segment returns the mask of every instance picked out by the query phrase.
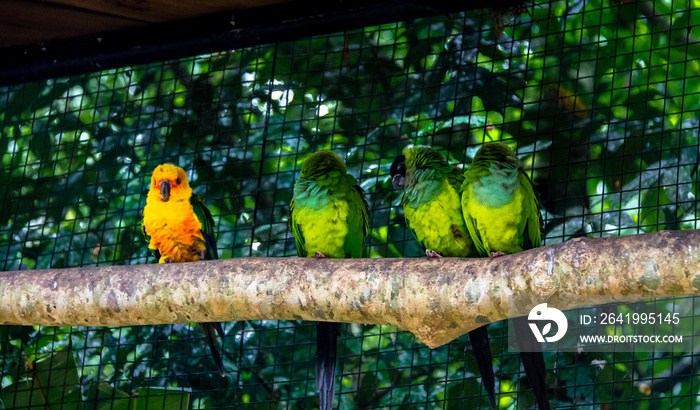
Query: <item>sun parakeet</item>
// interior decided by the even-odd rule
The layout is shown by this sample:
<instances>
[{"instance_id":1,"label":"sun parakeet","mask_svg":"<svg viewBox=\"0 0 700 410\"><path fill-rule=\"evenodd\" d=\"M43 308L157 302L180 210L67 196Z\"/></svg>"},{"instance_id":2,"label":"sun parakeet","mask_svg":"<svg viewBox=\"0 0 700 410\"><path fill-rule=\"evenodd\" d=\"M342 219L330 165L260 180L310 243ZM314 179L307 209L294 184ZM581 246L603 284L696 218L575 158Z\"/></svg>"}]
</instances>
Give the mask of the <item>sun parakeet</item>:
<instances>
[{"instance_id":1,"label":"sun parakeet","mask_svg":"<svg viewBox=\"0 0 700 410\"><path fill-rule=\"evenodd\" d=\"M464 178L460 170L447 162L439 152L429 147L416 146L404 150L402 154L394 159L390 169L393 187L405 190L402 202L406 222L418 242L425 250L427 256L432 258L447 257L465 257L476 256L462 213L459 190ZM492 406L496 407L495 396L495 380L487 330L483 326L468 333L482 378L482 383L487 393Z\"/></svg>"},{"instance_id":2,"label":"sun parakeet","mask_svg":"<svg viewBox=\"0 0 700 410\"><path fill-rule=\"evenodd\" d=\"M214 222L211 214L204 204L202 197L192 192L185 172L182 168L169 164L156 166L150 180L150 187L147 197L147 203L143 211L143 231L149 246L160 263L173 263L197 261L218 258L214 233ZM225 371L221 353L216 337L217 332L223 340L224 333L220 323L219 322L199 323L204 332L220 375L225 377Z\"/></svg>"},{"instance_id":3,"label":"sun parakeet","mask_svg":"<svg viewBox=\"0 0 700 410\"><path fill-rule=\"evenodd\" d=\"M299 257L332 258L359 258L365 256L364 240L369 231L369 209L362 189L355 178L347 173L347 167L338 155L330 151L322 151L313 154L305 160L300 175L296 181L290 206L290 226L295 237L297 250ZM335 375L337 344L340 327L340 323L319 322L317 327L316 383L320 398L320 410L332 409L335 386Z\"/></svg>"},{"instance_id":4,"label":"sun parakeet","mask_svg":"<svg viewBox=\"0 0 700 410\"><path fill-rule=\"evenodd\" d=\"M538 201L531 182L523 169L521 162L509 147L501 143L490 143L482 146L477 152L472 163L465 173L465 178L461 188L464 218L475 247L481 257L495 257L519 252L541 246L541 227L542 223ZM538 352L521 352L521 357L528 381L533 389L540 409L550 409L546 388L546 369L540 344L536 340L527 323L527 317L513 319L515 333L521 348L526 344Z\"/></svg>"}]
</instances>

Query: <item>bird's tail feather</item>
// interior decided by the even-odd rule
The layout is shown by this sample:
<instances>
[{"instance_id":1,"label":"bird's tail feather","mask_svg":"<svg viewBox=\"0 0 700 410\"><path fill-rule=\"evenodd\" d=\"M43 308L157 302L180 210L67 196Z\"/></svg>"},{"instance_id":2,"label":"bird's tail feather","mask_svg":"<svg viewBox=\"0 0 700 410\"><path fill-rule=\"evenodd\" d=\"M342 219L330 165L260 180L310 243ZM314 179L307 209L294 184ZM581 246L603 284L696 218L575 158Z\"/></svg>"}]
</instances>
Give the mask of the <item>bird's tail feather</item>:
<instances>
[{"instance_id":1,"label":"bird's tail feather","mask_svg":"<svg viewBox=\"0 0 700 410\"><path fill-rule=\"evenodd\" d=\"M225 337L225 334L221 323L219 322L213 322L212 324L214 327L219 336L222 340L222 342Z\"/></svg>"},{"instance_id":2,"label":"bird's tail feather","mask_svg":"<svg viewBox=\"0 0 700 410\"><path fill-rule=\"evenodd\" d=\"M333 406L335 387L336 364L337 348L337 341L340 330L340 323L326 322L318 322L317 327L317 343L316 366L316 384L320 399L320 410L331 410Z\"/></svg>"},{"instance_id":3,"label":"bird's tail feather","mask_svg":"<svg viewBox=\"0 0 700 410\"><path fill-rule=\"evenodd\" d=\"M216 334L217 332L223 341L224 334L223 329L219 322L205 322L199 324L204 332L205 334L207 343L211 351L213 358L218 369L219 374L223 377L226 375L221 351L218 343L216 339Z\"/></svg>"},{"instance_id":4,"label":"bird's tail feather","mask_svg":"<svg viewBox=\"0 0 700 410\"><path fill-rule=\"evenodd\" d=\"M521 317L513 318L515 336L518 341L519 347L521 351L520 355L527 379L535 395L536 401L540 410L549 410L550 406L547 393L546 378L546 368L543 354L541 349L541 345L536 339L527 322L527 317Z\"/></svg>"},{"instance_id":5,"label":"bird's tail feather","mask_svg":"<svg viewBox=\"0 0 700 410\"><path fill-rule=\"evenodd\" d=\"M481 374L482 384L487 393L491 406L495 409L496 407L495 390L495 378L492 361L492 356L490 350L488 335L486 326L482 326L469 332L469 337L474 354Z\"/></svg>"}]
</instances>

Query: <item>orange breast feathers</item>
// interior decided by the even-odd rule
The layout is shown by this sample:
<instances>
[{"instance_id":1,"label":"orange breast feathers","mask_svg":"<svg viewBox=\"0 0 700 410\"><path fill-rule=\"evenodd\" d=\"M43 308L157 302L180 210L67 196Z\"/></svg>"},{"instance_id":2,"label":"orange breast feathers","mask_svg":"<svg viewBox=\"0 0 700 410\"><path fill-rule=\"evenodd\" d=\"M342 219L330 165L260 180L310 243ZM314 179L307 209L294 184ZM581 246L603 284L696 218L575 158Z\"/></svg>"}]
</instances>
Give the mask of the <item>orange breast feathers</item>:
<instances>
[{"instance_id":1,"label":"orange breast feathers","mask_svg":"<svg viewBox=\"0 0 700 410\"><path fill-rule=\"evenodd\" d=\"M189 186L185 172L181 168L168 164L157 166L152 176L146 205L143 212L143 224L146 234L150 237L149 248L159 251L161 255L159 263L169 262L188 262L201 260L207 247L201 231L201 223L197 218L190 203L192 191Z\"/></svg>"}]
</instances>

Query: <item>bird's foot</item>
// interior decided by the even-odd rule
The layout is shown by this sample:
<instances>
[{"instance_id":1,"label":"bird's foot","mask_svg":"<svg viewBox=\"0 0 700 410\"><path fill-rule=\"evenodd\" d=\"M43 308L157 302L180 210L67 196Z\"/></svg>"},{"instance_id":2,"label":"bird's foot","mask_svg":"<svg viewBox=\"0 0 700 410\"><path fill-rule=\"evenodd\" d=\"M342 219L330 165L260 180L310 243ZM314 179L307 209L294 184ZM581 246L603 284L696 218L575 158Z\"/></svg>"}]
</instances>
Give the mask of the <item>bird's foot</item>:
<instances>
[{"instance_id":1,"label":"bird's foot","mask_svg":"<svg viewBox=\"0 0 700 410\"><path fill-rule=\"evenodd\" d=\"M171 259L167 258L165 260L164 258L162 263L174 263Z\"/></svg>"},{"instance_id":2,"label":"bird's foot","mask_svg":"<svg viewBox=\"0 0 700 410\"><path fill-rule=\"evenodd\" d=\"M436 252L431 250L426 249L426 251L425 252L428 258L435 259L443 258L443 256Z\"/></svg>"},{"instance_id":3,"label":"bird's foot","mask_svg":"<svg viewBox=\"0 0 700 410\"><path fill-rule=\"evenodd\" d=\"M492 251L491 254L491 258L494 258L503 256L507 255L503 252L499 251Z\"/></svg>"},{"instance_id":4,"label":"bird's foot","mask_svg":"<svg viewBox=\"0 0 700 410\"><path fill-rule=\"evenodd\" d=\"M200 260L204 260L206 255L206 250L200 249L194 246L188 249L188 252L192 255L198 255Z\"/></svg>"},{"instance_id":5,"label":"bird's foot","mask_svg":"<svg viewBox=\"0 0 700 410\"><path fill-rule=\"evenodd\" d=\"M324 253L319 252L315 252L315 258L318 259L322 259L326 258L326 255L322 254Z\"/></svg>"}]
</instances>

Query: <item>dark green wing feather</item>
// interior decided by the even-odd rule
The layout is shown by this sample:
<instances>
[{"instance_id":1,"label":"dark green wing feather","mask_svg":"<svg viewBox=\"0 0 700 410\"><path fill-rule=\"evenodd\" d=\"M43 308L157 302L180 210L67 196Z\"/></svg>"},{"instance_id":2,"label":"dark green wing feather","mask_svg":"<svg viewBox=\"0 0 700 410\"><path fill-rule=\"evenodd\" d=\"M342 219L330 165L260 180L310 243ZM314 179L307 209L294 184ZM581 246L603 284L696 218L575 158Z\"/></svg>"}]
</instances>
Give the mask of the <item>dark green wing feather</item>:
<instances>
[{"instance_id":1,"label":"dark green wing feather","mask_svg":"<svg viewBox=\"0 0 700 410\"><path fill-rule=\"evenodd\" d=\"M142 220L142 232L147 244L150 244L151 239L150 235L147 234L145 226ZM161 256L160 252L156 249L151 249L152 253L156 259L156 261L159 261ZM145 190L143 194L145 196L147 196L149 190Z\"/></svg>"},{"instance_id":2,"label":"dark green wing feather","mask_svg":"<svg viewBox=\"0 0 700 410\"><path fill-rule=\"evenodd\" d=\"M445 170L447 177L449 183L457 193L459 193L465 178L464 175L460 169L452 165L449 165L450 168Z\"/></svg>"},{"instance_id":3,"label":"dark green wing feather","mask_svg":"<svg viewBox=\"0 0 700 410\"><path fill-rule=\"evenodd\" d=\"M369 205L367 201L364 190L361 188L359 184L356 184L355 187L360 196L363 205L361 211L362 211L363 227L362 257L364 258L369 257L369 248L365 246L364 242L367 236L370 232L370 228Z\"/></svg>"},{"instance_id":4,"label":"dark green wing feather","mask_svg":"<svg viewBox=\"0 0 700 410\"><path fill-rule=\"evenodd\" d=\"M471 199L470 194L469 186L479 178L487 173L482 171L487 168L475 164L471 164L465 173L460 186L459 191L461 195L461 199L463 214L466 226L473 243L473 248L479 256L489 256L486 250L479 232L476 218L472 215L467 213L467 205Z\"/></svg>"},{"instance_id":5,"label":"dark green wing feather","mask_svg":"<svg viewBox=\"0 0 700 410\"><path fill-rule=\"evenodd\" d=\"M484 168L473 162L468 166L464 174L464 178L459 190L461 197L461 201L464 219L469 234L472 240L474 248L479 256L485 256L485 249L477 227L477 223L475 219L472 215L467 213L467 205L470 200L470 192L469 188L470 184L477 180L480 175L479 169Z\"/></svg>"},{"instance_id":6,"label":"dark green wing feather","mask_svg":"<svg viewBox=\"0 0 700 410\"><path fill-rule=\"evenodd\" d=\"M303 236L301 232L301 228L299 224L295 222L294 218L294 214L295 204L293 197L290 203L289 218L289 227L292 229L295 241L298 257L306 257L304 249L305 242Z\"/></svg>"},{"instance_id":7,"label":"dark green wing feather","mask_svg":"<svg viewBox=\"0 0 700 410\"><path fill-rule=\"evenodd\" d=\"M462 204L463 214L468 232L472 240L474 248L479 256L489 256L486 250L479 232L477 222L473 215L469 214L465 211L467 208L466 204L470 201L468 186L470 180L466 179L462 188Z\"/></svg>"},{"instance_id":8,"label":"dark green wing feather","mask_svg":"<svg viewBox=\"0 0 700 410\"><path fill-rule=\"evenodd\" d=\"M150 244L151 238L147 233L145 227L145 226L142 222L142 232L147 243L148 244ZM156 260L157 261L159 261L161 256L160 252L156 249L150 249L152 253Z\"/></svg>"},{"instance_id":9,"label":"dark green wing feather","mask_svg":"<svg viewBox=\"0 0 700 410\"><path fill-rule=\"evenodd\" d=\"M464 217L464 222L467 226L467 231L469 231L469 235L472 239L476 253L480 256L490 256L490 253L487 251L478 228L477 227L478 225L475 216L467 213L467 205L471 200L469 186L480 179L482 177L490 174L489 167L484 165L483 163L473 163L473 161L464 174L464 178L460 187L459 191L462 197L462 210Z\"/></svg>"},{"instance_id":10,"label":"dark green wing feather","mask_svg":"<svg viewBox=\"0 0 700 410\"><path fill-rule=\"evenodd\" d=\"M190 203L197 218L200 222L201 226L201 230L207 250L206 259L218 259L218 256L216 240L214 236L214 221L211 213L205 205L203 198L199 195L193 193L190 199Z\"/></svg>"},{"instance_id":11,"label":"dark green wing feather","mask_svg":"<svg viewBox=\"0 0 700 410\"><path fill-rule=\"evenodd\" d=\"M541 246L541 230L543 222L539 208L539 203L536 192L534 190L532 183L525 172L521 168L519 171L518 178L521 185L524 190L524 195L529 199L526 204L527 217L523 231L523 249L525 250L535 248Z\"/></svg>"},{"instance_id":12,"label":"dark green wing feather","mask_svg":"<svg viewBox=\"0 0 700 410\"><path fill-rule=\"evenodd\" d=\"M199 195L193 193L190 199L190 203L197 218L200 221L202 234L205 241L206 251L205 259L209 260L218 259L218 255L216 241L214 234L214 221L211 213L204 203L203 198ZM210 348L214 360L218 369L219 374L223 377L225 376L225 371L222 352L216 339L217 332L223 341L225 335L221 323L215 322L206 322L204 323L199 323L206 336L206 341Z\"/></svg>"},{"instance_id":13,"label":"dark green wing feather","mask_svg":"<svg viewBox=\"0 0 700 410\"><path fill-rule=\"evenodd\" d=\"M470 216L465 219L466 226L473 243L474 247L476 251L479 256L489 256L481 239L479 230L477 228L477 222L475 218Z\"/></svg>"}]
</instances>

